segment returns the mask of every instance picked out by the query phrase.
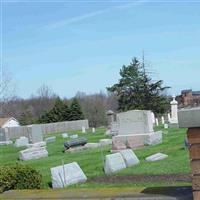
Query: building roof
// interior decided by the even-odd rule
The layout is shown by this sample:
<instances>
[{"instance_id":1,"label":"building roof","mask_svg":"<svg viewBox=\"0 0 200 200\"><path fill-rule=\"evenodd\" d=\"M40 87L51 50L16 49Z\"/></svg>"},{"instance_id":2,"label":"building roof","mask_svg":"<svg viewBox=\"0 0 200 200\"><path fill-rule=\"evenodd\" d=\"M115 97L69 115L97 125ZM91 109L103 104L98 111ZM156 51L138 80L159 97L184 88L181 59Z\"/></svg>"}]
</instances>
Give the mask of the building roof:
<instances>
[{"instance_id":1,"label":"building roof","mask_svg":"<svg viewBox=\"0 0 200 200\"><path fill-rule=\"evenodd\" d=\"M186 89L188 90L183 90L182 89L181 94L192 92L192 90L190 89Z\"/></svg>"},{"instance_id":2,"label":"building roof","mask_svg":"<svg viewBox=\"0 0 200 200\"><path fill-rule=\"evenodd\" d=\"M1 127L7 122L12 119L15 120L16 120L16 119L12 117L9 117L5 118L0 118L0 127Z\"/></svg>"},{"instance_id":3,"label":"building roof","mask_svg":"<svg viewBox=\"0 0 200 200\"><path fill-rule=\"evenodd\" d=\"M193 91L192 94L195 95L200 95L200 91Z\"/></svg>"}]
</instances>

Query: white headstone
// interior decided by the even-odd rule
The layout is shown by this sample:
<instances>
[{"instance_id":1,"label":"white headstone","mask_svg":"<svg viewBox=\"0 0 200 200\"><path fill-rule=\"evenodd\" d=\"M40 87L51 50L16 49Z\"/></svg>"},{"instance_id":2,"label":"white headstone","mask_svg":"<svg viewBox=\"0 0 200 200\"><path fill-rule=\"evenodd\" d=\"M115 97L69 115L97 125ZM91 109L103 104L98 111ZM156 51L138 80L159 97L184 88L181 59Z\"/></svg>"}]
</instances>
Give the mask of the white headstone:
<instances>
[{"instance_id":1,"label":"white headstone","mask_svg":"<svg viewBox=\"0 0 200 200\"><path fill-rule=\"evenodd\" d=\"M116 153L114 154L106 155L105 161L104 168L105 173L108 174L116 172L126 168L126 165L124 160L121 154L120 153Z\"/></svg>"},{"instance_id":2,"label":"white headstone","mask_svg":"<svg viewBox=\"0 0 200 200\"><path fill-rule=\"evenodd\" d=\"M145 144L148 145L155 145L163 143L162 142L162 131L158 131L147 135L145 139Z\"/></svg>"},{"instance_id":3,"label":"white headstone","mask_svg":"<svg viewBox=\"0 0 200 200\"><path fill-rule=\"evenodd\" d=\"M46 138L45 137L45 141L48 143L51 142L55 142L56 141L56 137L54 136Z\"/></svg>"},{"instance_id":4,"label":"white headstone","mask_svg":"<svg viewBox=\"0 0 200 200\"><path fill-rule=\"evenodd\" d=\"M29 142L28 138L23 136L23 137L18 138L20 139L16 139L15 146L18 147L24 147L28 146Z\"/></svg>"},{"instance_id":5,"label":"white headstone","mask_svg":"<svg viewBox=\"0 0 200 200\"><path fill-rule=\"evenodd\" d=\"M92 129L92 133L95 133L96 131L94 127Z\"/></svg>"},{"instance_id":6,"label":"white headstone","mask_svg":"<svg viewBox=\"0 0 200 200\"><path fill-rule=\"evenodd\" d=\"M170 103L171 105L171 116L170 123L178 123L178 103L175 99L175 95L174 94L173 99Z\"/></svg>"},{"instance_id":7,"label":"white headstone","mask_svg":"<svg viewBox=\"0 0 200 200\"><path fill-rule=\"evenodd\" d=\"M170 113L168 113L167 117L168 115L168 122L170 122L171 118Z\"/></svg>"},{"instance_id":8,"label":"white headstone","mask_svg":"<svg viewBox=\"0 0 200 200\"><path fill-rule=\"evenodd\" d=\"M0 141L0 146L3 145L9 145L13 143L11 140L6 140L8 141Z\"/></svg>"},{"instance_id":9,"label":"white headstone","mask_svg":"<svg viewBox=\"0 0 200 200\"><path fill-rule=\"evenodd\" d=\"M62 138L68 138L68 134L67 133L63 133L62 136Z\"/></svg>"},{"instance_id":10,"label":"white headstone","mask_svg":"<svg viewBox=\"0 0 200 200\"><path fill-rule=\"evenodd\" d=\"M164 116L162 116L161 118L161 122L164 126L165 123Z\"/></svg>"},{"instance_id":11,"label":"white headstone","mask_svg":"<svg viewBox=\"0 0 200 200\"><path fill-rule=\"evenodd\" d=\"M151 111L141 110L130 110L130 111L119 113L117 115L117 123L119 124L118 129L118 135L124 135L141 134L153 132L153 128L152 117Z\"/></svg>"},{"instance_id":12,"label":"white headstone","mask_svg":"<svg viewBox=\"0 0 200 200\"><path fill-rule=\"evenodd\" d=\"M19 152L19 156L20 160L24 160L24 161L28 160L32 160L41 158L48 157L48 152L45 147L31 147L33 148L29 148L25 150L23 150Z\"/></svg>"},{"instance_id":13,"label":"white headstone","mask_svg":"<svg viewBox=\"0 0 200 200\"><path fill-rule=\"evenodd\" d=\"M164 129L168 129L168 124L164 124Z\"/></svg>"},{"instance_id":14,"label":"white headstone","mask_svg":"<svg viewBox=\"0 0 200 200\"><path fill-rule=\"evenodd\" d=\"M84 126L82 126L82 133L86 133L86 130Z\"/></svg>"},{"instance_id":15,"label":"white headstone","mask_svg":"<svg viewBox=\"0 0 200 200\"><path fill-rule=\"evenodd\" d=\"M152 123L155 124L155 116L153 112L151 112Z\"/></svg>"},{"instance_id":16,"label":"white headstone","mask_svg":"<svg viewBox=\"0 0 200 200\"><path fill-rule=\"evenodd\" d=\"M78 135L76 134L72 135L70 135L71 140L72 139L74 139L78 138Z\"/></svg>"},{"instance_id":17,"label":"white headstone","mask_svg":"<svg viewBox=\"0 0 200 200\"><path fill-rule=\"evenodd\" d=\"M112 139L101 139L100 138L99 143L101 146L110 145L112 144Z\"/></svg>"},{"instance_id":18,"label":"white headstone","mask_svg":"<svg viewBox=\"0 0 200 200\"><path fill-rule=\"evenodd\" d=\"M55 188L63 188L69 185L75 184L79 183L84 182L88 179L87 178L80 167L76 162L74 162L72 163L63 165L52 168L51 167L51 171L52 187Z\"/></svg>"},{"instance_id":19,"label":"white headstone","mask_svg":"<svg viewBox=\"0 0 200 200\"><path fill-rule=\"evenodd\" d=\"M156 118L156 126L158 126L159 125L158 118Z\"/></svg>"},{"instance_id":20,"label":"white headstone","mask_svg":"<svg viewBox=\"0 0 200 200\"><path fill-rule=\"evenodd\" d=\"M157 161L165 159L169 156L168 155L160 153L155 153L157 154L154 154L150 156L145 159L147 161Z\"/></svg>"},{"instance_id":21,"label":"white headstone","mask_svg":"<svg viewBox=\"0 0 200 200\"><path fill-rule=\"evenodd\" d=\"M131 149L128 149L120 151L120 153L122 156L124 160L127 167L129 167L139 164L140 161L139 160L135 154Z\"/></svg>"}]
</instances>

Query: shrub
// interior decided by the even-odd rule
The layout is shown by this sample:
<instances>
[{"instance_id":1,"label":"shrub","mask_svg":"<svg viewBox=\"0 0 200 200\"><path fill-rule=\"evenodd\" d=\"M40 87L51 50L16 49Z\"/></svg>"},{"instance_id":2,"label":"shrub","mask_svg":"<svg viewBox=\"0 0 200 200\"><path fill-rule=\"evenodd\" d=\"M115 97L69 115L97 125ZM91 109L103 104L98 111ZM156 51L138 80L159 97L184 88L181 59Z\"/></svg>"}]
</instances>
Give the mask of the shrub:
<instances>
[{"instance_id":1,"label":"shrub","mask_svg":"<svg viewBox=\"0 0 200 200\"><path fill-rule=\"evenodd\" d=\"M41 187L42 181L42 177L39 172L38 172L30 167L24 165L18 164L17 164L13 166L0 166L0 192L1 192L12 189L40 189Z\"/></svg>"}]
</instances>

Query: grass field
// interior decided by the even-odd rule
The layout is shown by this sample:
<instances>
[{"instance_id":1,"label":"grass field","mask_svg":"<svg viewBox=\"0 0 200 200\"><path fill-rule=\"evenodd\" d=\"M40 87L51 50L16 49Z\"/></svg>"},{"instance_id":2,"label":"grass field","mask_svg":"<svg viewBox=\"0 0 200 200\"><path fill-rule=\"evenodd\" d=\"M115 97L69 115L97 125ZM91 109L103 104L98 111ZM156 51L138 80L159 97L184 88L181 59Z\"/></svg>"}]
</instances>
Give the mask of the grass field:
<instances>
[{"instance_id":1,"label":"grass field","mask_svg":"<svg viewBox=\"0 0 200 200\"><path fill-rule=\"evenodd\" d=\"M184 139L186 135L186 129L168 129L166 132L165 129L163 135L164 139L162 144L154 146L148 146L142 149L136 150L135 152L138 157L140 161L139 165L129 168L123 170L115 174L121 176L125 175L144 174L150 175L167 174L181 174L190 173L189 160L188 155L188 151L184 149ZM100 176L104 176L103 170L102 157L100 149L90 150L85 150L80 152L74 153L63 153L64 148L63 144L66 139L62 139L61 134L52 134L48 136L56 135L56 142L46 144L49 153L49 157L37 160L27 161L18 161L18 152L24 148L17 148L12 145L4 146L0 146L0 165L10 165L19 162L30 166L38 170L42 174L43 178L43 187L48 188L51 181L50 168L56 166L61 165L63 159L65 164L76 161L80 166L88 178L96 177ZM111 184L87 183L76 185L70 187L80 187L82 188L99 187L117 187L144 186L154 186L167 185L167 183L143 183L138 185L129 183L130 184L119 183ZM97 142L101 139L110 137L104 135L106 129L101 129L97 129L95 134L92 134L90 129L84 136L88 137L88 142ZM145 157L158 152L164 153L170 156L166 160L154 162L146 162ZM105 155L110 153L111 146L103 148L103 154ZM69 132L70 135L76 133L82 135L84 135L78 131L76 132ZM185 183L185 185L190 185L190 183ZM177 185L181 185L178 182Z\"/></svg>"}]
</instances>

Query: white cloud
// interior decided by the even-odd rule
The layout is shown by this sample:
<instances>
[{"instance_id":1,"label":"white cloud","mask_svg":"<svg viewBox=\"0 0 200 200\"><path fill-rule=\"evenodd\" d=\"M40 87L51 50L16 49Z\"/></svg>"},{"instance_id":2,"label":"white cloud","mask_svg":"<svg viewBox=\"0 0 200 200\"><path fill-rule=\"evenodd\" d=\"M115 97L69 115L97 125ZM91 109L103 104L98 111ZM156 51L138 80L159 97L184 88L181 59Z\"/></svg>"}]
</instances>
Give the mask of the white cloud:
<instances>
[{"instance_id":1,"label":"white cloud","mask_svg":"<svg viewBox=\"0 0 200 200\"><path fill-rule=\"evenodd\" d=\"M136 1L126 4L105 9L100 10L93 12L78 16L67 19L64 19L44 26L43 28L48 29L55 29L60 28L64 26L70 25L71 24L80 22L86 19L88 19L102 14L108 12L112 10L119 10L131 8L131 7L140 5L147 2L149 0L139 0L137 1Z\"/></svg>"}]
</instances>

